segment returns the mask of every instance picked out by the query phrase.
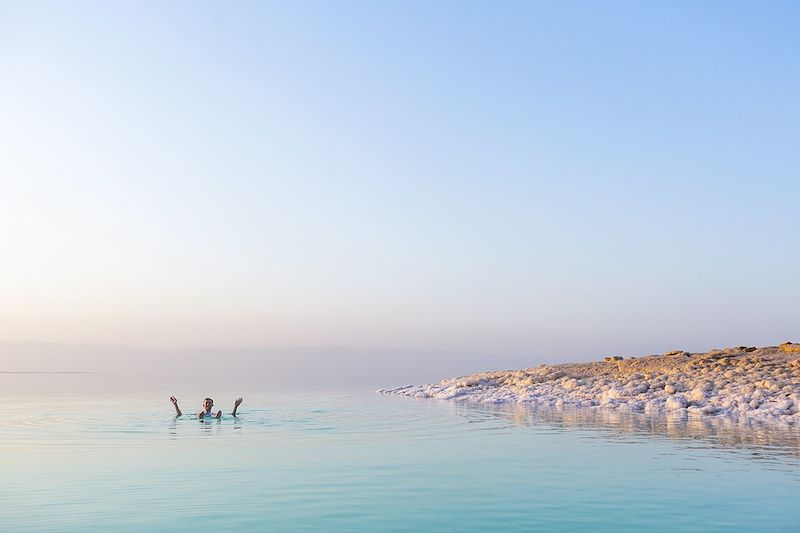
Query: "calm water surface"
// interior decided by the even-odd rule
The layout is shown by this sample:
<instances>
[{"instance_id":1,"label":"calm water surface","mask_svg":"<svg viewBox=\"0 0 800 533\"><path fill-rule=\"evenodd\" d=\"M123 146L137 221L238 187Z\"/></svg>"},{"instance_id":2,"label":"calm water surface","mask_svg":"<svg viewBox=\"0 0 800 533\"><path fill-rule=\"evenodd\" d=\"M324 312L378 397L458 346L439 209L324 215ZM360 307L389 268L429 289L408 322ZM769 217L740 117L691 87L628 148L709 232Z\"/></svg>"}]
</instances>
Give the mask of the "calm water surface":
<instances>
[{"instance_id":1,"label":"calm water surface","mask_svg":"<svg viewBox=\"0 0 800 533\"><path fill-rule=\"evenodd\" d=\"M0 500L3 504L1 531L157 531L161 530L382 531L590 530L601 531L800 531L800 429L737 425L721 419L685 420L586 410L531 410L514 407L491 407L387 397L368 391L247 394L239 417L203 422L186 415L176 420L167 399L170 393L103 390L78 394L68 388L28 394L16 375L0 375L0 396L6 411L0 422ZM207 391L199 390L180 395L183 411L194 412ZM216 395L217 406L228 412L235 393Z\"/></svg>"}]
</instances>

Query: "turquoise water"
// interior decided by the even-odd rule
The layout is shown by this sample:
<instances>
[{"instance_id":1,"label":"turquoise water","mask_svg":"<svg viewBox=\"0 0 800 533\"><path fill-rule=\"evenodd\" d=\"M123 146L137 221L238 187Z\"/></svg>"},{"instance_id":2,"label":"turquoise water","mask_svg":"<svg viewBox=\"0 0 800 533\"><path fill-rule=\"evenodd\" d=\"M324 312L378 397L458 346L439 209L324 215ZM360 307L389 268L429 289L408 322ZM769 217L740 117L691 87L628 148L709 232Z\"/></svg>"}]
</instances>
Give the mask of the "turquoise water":
<instances>
[{"instance_id":1,"label":"turquoise water","mask_svg":"<svg viewBox=\"0 0 800 533\"><path fill-rule=\"evenodd\" d=\"M382 396L370 391L246 394L240 417L201 422L188 416L175 420L167 397L171 391L79 394L64 391L30 395L18 392L2 396L6 415L0 420L1 530L6 531L213 531L221 530L300 531L484 531L488 530L595 531L797 531L800 526L800 432L795 428L741 427L723 420L682 420L598 411L530 410L512 407L487 407ZM180 395L183 412L196 411L206 391ZM234 394L216 396L217 406L228 413Z\"/></svg>"}]
</instances>

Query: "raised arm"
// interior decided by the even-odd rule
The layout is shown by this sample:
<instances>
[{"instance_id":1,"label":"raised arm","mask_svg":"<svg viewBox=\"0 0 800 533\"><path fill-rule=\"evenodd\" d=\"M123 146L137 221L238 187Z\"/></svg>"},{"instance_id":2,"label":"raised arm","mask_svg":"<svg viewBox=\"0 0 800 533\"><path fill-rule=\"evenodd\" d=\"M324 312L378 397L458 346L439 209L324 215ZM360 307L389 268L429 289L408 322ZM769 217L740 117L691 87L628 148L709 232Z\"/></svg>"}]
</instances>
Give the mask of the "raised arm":
<instances>
[{"instance_id":1,"label":"raised arm","mask_svg":"<svg viewBox=\"0 0 800 533\"><path fill-rule=\"evenodd\" d=\"M170 400L174 407L176 412L176 416L180 416L183 414L182 413L178 405L178 401L177 401L176 397L172 396L171 395Z\"/></svg>"},{"instance_id":2,"label":"raised arm","mask_svg":"<svg viewBox=\"0 0 800 533\"><path fill-rule=\"evenodd\" d=\"M243 397L240 397L235 400L234 407L231 414L235 417L236 416L238 407L240 406L243 401Z\"/></svg>"}]
</instances>

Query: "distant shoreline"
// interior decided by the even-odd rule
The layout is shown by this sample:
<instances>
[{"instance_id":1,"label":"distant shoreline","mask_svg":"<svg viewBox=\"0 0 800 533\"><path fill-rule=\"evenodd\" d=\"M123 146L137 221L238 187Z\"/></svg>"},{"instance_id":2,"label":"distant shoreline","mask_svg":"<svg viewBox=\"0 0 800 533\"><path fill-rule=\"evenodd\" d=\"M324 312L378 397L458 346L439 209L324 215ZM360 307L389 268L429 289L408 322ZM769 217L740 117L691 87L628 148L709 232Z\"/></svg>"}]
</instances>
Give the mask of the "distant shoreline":
<instances>
[{"instance_id":1,"label":"distant shoreline","mask_svg":"<svg viewBox=\"0 0 800 533\"><path fill-rule=\"evenodd\" d=\"M93 374L98 373L93 371L0 371L0 374Z\"/></svg>"},{"instance_id":2,"label":"distant shoreline","mask_svg":"<svg viewBox=\"0 0 800 533\"><path fill-rule=\"evenodd\" d=\"M619 356L608 356L602 362L543 365L522 370L492 371L443 380L437 384L381 389L380 393L414 397L496 404L512 403L542 406L602 408L647 413L673 413L696 416L727 416L738 419L754 418L784 423L800 423L800 344L788 343L760 348L742 346L699 353L677 350L661 355L624 358Z\"/></svg>"}]
</instances>

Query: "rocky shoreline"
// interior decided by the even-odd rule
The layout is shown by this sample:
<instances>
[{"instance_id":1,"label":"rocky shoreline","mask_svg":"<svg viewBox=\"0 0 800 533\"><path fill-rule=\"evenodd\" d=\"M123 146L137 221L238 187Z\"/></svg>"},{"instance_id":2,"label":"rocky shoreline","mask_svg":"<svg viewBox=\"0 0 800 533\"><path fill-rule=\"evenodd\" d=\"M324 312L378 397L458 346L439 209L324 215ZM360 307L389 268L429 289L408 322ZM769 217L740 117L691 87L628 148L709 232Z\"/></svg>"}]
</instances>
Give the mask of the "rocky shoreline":
<instances>
[{"instance_id":1,"label":"rocky shoreline","mask_svg":"<svg viewBox=\"0 0 800 533\"><path fill-rule=\"evenodd\" d=\"M800 422L800 345L787 342L780 345L759 348L742 346L699 353L672 351L662 355L650 355L625 359L618 356L610 356L599 362L546 365L513 371L492 371L443 380L436 384L383 389L377 392L420 398L429 398L487 403L512 403L559 407L565 406L614 409L648 413L668 412L702 416L728 416L736 418L752 418L790 423Z\"/></svg>"}]
</instances>

